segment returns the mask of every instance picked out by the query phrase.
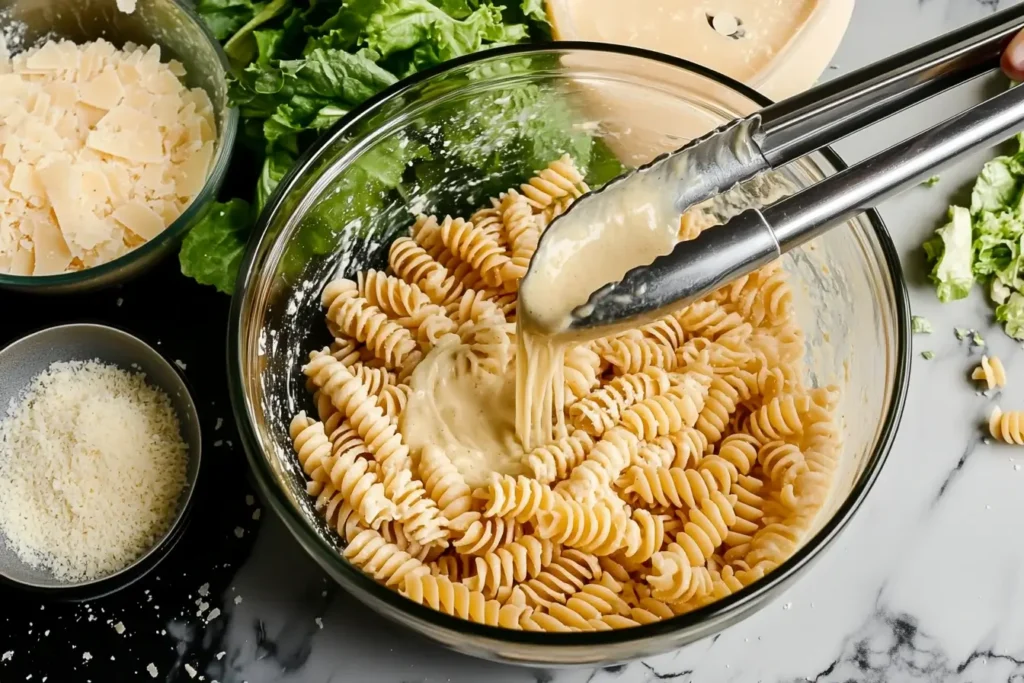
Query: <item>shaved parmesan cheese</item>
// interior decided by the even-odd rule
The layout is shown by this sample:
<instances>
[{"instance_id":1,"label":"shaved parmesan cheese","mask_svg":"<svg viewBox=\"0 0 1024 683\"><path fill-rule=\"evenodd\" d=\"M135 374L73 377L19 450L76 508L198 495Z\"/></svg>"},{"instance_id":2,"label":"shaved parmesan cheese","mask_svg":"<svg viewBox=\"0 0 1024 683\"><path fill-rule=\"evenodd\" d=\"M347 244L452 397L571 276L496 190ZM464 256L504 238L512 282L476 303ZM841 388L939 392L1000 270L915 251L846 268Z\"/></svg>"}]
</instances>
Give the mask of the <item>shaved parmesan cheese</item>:
<instances>
[{"instance_id":1,"label":"shaved parmesan cheese","mask_svg":"<svg viewBox=\"0 0 1024 683\"><path fill-rule=\"evenodd\" d=\"M0 50L0 273L40 275L79 270L113 260L160 234L194 200L207 181L216 146L216 124L210 99L202 88L187 89L180 81L186 72L179 61L161 62L159 46L142 47L128 43L120 50L101 40L80 45L68 41L52 42L12 56ZM121 0L123 11L134 11L134 1Z\"/></svg>"},{"instance_id":2,"label":"shaved parmesan cheese","mask_svg":"<svg viewBox=\"0 0 1024 683\"><path fill-rule=\"evenodd\" d=\"M133 233L146 240L151 239L161 232L164 226L161 216L145 205L137 201L132 201L118 208L113 214L114 219L123 225Z\"/></svg>"},{"instance_id":3,"label":"shaved parmesan cheese","mask_svg":"<svg viewBox=\"0 0 1024 683\"><path fill-rule=\"evenodd\" d=\"M119 104L124 95L124 90L114 70L107 70L80 86L80 102L102 109L110 110Z\"/></svg>"}]
</instances>

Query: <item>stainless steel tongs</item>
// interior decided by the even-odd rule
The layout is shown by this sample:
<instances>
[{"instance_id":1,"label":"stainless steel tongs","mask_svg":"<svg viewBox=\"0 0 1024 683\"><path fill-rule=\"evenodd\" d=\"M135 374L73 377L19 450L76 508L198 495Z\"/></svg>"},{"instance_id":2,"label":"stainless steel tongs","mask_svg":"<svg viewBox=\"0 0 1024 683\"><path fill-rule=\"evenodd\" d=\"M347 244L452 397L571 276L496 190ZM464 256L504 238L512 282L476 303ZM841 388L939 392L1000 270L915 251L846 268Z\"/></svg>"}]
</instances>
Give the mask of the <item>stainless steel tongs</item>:
<instances>
[{"instance_id":1,"label":"stainless steel tongs","mask_svg":"<svg viewBox=\"0 0 1024 683\"><path fill-rule=\"evenodd\" d=\"M963 28L836 79L726 125L580 199L546 229L540 243L575 213L596 209L607 195L628 190L630 183L645 183L674 199L663 204L665 224L678 219L685 210L763 172L774 169L839 140L853 132L996 68L1005 45L1024 24L1024 5L1017 5ZM892 147L768 207L743 211L720 227L703 231L697 239L679 243L672 252L645 266L628 271L621 281L603 286L574 312L570 329L633 325L645 322L696 299L757 268L929 176L962 155L996 142L1024 127L1024 86L1006 91Z\"/></svg>"}]
</instances>

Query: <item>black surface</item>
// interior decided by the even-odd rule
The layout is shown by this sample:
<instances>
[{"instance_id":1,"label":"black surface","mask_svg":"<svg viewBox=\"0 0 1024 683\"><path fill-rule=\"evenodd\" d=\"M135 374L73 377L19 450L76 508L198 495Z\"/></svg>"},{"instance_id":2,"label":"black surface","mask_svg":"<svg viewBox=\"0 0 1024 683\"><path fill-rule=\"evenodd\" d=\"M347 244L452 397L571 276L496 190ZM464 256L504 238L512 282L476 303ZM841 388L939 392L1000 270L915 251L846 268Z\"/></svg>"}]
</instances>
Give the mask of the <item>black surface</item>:
<instances>
[{"instance_id":1,"label":"black surface","mask_svg":"<svg viewBox=\"0 0 1024 683\"><path fill-rule=\"evenodd\" d=\"M114 595L82 603L54 601L0 584L0 683L44 680L52 682L192 681L182 667L186 661L203 673L217 670L224 617L206 621L210 610L227 608L232 599L231 579L250 551L259 523L252 515L261 506L248 481L248 468L235 432L227 390L225 344L229 297L182 277L173 256L152 273L118 287L86 295L52 297L32 296L0 291L0 347L37 329L70 322L97 322L117 326L143 339L163 354L169 362L181 361L195 400L204 437L202 466L188 526L179 542L152 572ZM159 673L154 680L146 670L151 662ZM209 584L207 597L199 595L202 584ZM122 635L113 628L119 621L126 629ZM199 600L209 604L200 616Z\"/></svg>"}]
</instances>

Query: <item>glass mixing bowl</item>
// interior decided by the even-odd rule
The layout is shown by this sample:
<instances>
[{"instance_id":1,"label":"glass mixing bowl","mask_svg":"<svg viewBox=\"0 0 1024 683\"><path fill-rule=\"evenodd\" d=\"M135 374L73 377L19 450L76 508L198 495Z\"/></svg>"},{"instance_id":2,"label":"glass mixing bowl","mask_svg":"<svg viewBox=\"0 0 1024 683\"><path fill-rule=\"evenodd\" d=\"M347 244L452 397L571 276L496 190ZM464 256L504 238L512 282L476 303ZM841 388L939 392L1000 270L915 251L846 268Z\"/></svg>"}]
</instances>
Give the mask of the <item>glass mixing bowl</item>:
<instances>
[{"instance_id":1,"label":"glass mixing bowl","mask_svg":"<svg viewBox=\"0 0 1024 683\"><path fill-rule=\"evenodd\" d=\"M844 449L834 496L798 552L764 579L708 607L656 624L601 633L528 633L481 626L414 604L355 569L339 555L340 540L315 511L288 436L288 422L297 411L313 409L300 368L308 352L329 342L319 298L323 283L336 275L384 265L390 241L409 227L416 212L466 212L499 190L517 185L548 160L567 150L585 158L589 178L600 180L617 171L616 158L630 165L641 163L723 122L753 112L768 102L754 91L698 66L654 53L590 43L559 43L552 47L504 49L464 58L396 85L346 117L308 153L281 184L261 218L242 265L231 314L228 349L233 406L248 457L263 494L305 550L347 590L378 612L448 647L488 659L543 665L607 664L662 652L710 635L760 609L798 577L849 521L875 480L891 446L905 398L909 366L909 307L896 252L878 213L868 212L786 257L807 339L810 380L815 384L835 382L843 386ZM827 149L782 171L779 181L803 187L843 168L843 161Z\"/></svg>"},{"instance_id":2,"label":"glass mixing bowl","mask_svg":"<svg viewBox=\"0 0 1024 683\"><path fill-rule=\"evenodd\" d=\"M0 289L53 294L91 290L118 283L143 273L177 248L183 238L210 207L225 179L238 123L238 111L229 107L227 88L228 61L219 44L190 6L177 0L140 0L131 14L120 11L115 0L0 0L0 35L4 36L11 52L15 53L51 39L68 39L79 43L103 39L119 47L128 41L140 45L160 45L162 61L177 59L188 71L184 81L188 87L203 87L212 102L218 128L216 144L205 185L184 212L159 235L112 261L79 271L45 276L22 276L0 273Z\"/></svg>"}]
</instances>

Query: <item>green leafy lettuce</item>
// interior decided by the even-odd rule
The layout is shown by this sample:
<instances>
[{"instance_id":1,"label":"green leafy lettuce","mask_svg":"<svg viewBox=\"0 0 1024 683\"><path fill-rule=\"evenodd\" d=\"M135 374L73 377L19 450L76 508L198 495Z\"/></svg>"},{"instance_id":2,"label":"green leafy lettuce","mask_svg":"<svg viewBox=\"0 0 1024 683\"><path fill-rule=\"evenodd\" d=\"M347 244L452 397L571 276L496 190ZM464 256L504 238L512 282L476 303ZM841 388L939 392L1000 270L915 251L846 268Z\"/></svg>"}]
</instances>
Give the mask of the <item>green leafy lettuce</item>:
<instances>
[{"instance_id":1,"label":"green leafy lettuce","mask_svg":"<svg viewBox=\"0 0 1024 683\"><path fill-rule=\"evenodd\" d=\"M971 219L969 210L954 206L949 209L949 222L937 230L935 237L923 246L929 258L935 262L930 276L936 285L938 298L944 302L965 298L974 282L972 267L973 257Z\"/></svg>"},{"instance_id":2,"label":"green leafy lettuce","mask_svg":"<svg viewBox=\"0 0 1024 683\"><path fill-rule=\"evenodd\" d=\"M202 284L215 286L221 292L230 293L234 290L235 279L242 257L251 218L251 210L248 202L235 198L226 203L216 203L211 206L202 222L203 230L192 230L186 237L182 245L180 257L182 272Z\"/></svg>"},{"instance_id":3,"label":"green leafy lettuce","mask_svg":"<svg viewBox=\"0 0 1024 683\"><path fill-rule=\"evenodd\" d=\"M196 9L224 45L233 67L228 94L242 115L240 145L226 190L239 196L213 206L187 236L179 256L185 274L230 294L252 222L302 152L325 130L358 105L409 74L479 50L546 37L549 29L541 0L364 0L197 0ZM593 159L598 173L612 177L621 169L613 156L572 127L563 102L547 93L526 88L509 102L480 101L483 114L470 123L464 116L447 121L441 138L462 149L465 154L445 154L451 165L527 175L563 153L573 153L583 166ZM378 154L368 155L342 180L332 198L314 207L323 233L305 231L301 237L312 254L332 243L331 232L407 193L411 183L420 187L441 170L430 141L409 141L405 147L383 146ZM491 130L486 119L501 113L506 120L511 109L524 124L515 132L524 142L513 160L477 143Z\"/></svg>"},{"instance_id":4,"label":"green leafy lettuce","mask_svg":"<svg viewBox=\"0 0 1024 683\"><path fill-rule=\"evenodd\" d=\"M1018 151L1013 155L997 157L984 165L972 189L970 208L954 206L950 208L950 221L939 229L923 246L929 260L933 265L931 277L935 283L938 297L945 302L966 297L975 280L985 285L991 299L996 306L996 320L1005 323L1006 334L1024 340L1024 218L1024 196L1024 139L1018 134Z\"/></svg>"}]
</instances>

